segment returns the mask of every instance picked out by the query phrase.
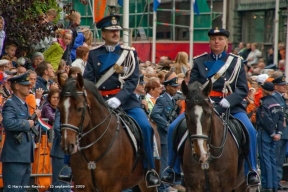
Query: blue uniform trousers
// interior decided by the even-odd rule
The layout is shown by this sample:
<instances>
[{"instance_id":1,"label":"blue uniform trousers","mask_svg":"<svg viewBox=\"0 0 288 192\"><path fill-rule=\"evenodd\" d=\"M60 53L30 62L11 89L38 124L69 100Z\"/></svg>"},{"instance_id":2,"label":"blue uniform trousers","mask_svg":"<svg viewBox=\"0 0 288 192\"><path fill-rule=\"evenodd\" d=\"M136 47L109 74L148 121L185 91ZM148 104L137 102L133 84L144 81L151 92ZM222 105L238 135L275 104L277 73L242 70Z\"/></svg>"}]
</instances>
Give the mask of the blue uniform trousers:
<instances>
[{"instance_id":1,"label":"blue uniform trousers","mask_svg":"<svg viewBox=\"0 0 288 192\"><path fill-rule=\"evenodd\" d=\"M24 163L6 162L2 162L2 171L4 187L4 192L25 192L27 189L29 185L31 170L31 163ZM24 188L26 185L26 189Z\"/></svg>"},{"instance_id":2,"label":"blue uniform trousers","mask_svg":"<svg viewBox=\"0 0 288 192\"><path fill-rule=\"evenodd\" d=\"M153 135L152 128L148 120L148 118L143 109L139 108L134 108L132 109L124 111L130 116L135 119L135 120L139 125L141 129L143 134L144 144L144 149L146 156L148 162L147 163L144 159L144 168L146 169L148 168L155 169L154 159L153 154Z\"/></svg>"},{"instance_id":3,"label":"blue uniform trousers","mask_svg":"<svg viewBox=\"0 0 288 192\"><path fill-rule=\"evenodd\" d=\"M168 165L171 165L173 160L174 159L176 155L174 150L173 149L173 142L172 144L173 134L177 124L184 118L185 118L185 113L182 113L172 122L168 128L168 150L169 156L168 161ZM177 157L175 160L174 164L173 169L174 170L176 174L181 174L180 163L180 159Z\"/></svg>"},{"instance_id":4,"label":"blue uniform trousers","mask_svg":"<svg viewBox=\"0 0 288 192\"><path fill-rule=\"evenodd\" d=\"M282 180L283 172L283 166L286 156L286 152L288 140L286 139L280 139L280 140L276 142L275 153L276 162L277 176L278 184Z\"/></svg>"},{"instance_id":5,"label":"blue uniform trousers","mask_svg":"<svg viewBox=\"0 0 288 192\"><path fill-rule=\"evenodd\" d=\"M64 160L65 159L52 156L52 180L53 192L70 192L71 190L70 185L69 183L58 180L58 176L59 174L64 175L69 175L71 172L71 168L67 166L64 162Z\"/></svg>"},{"instance_id":6,"label":"blue uniform trousers","mask_svg":"<svg viewBox=\"0 0 288 192\"><path fill-rule=\"evenodd\" d=\"M276 161L274 153L275 149L276 143L266 131L262 129L259 129L258 132L257 139L260 164L261 176L261 180L262 188L273 189L271 188L277 189L278 187L277 173L276 166Z\"/></svg>"},{"instance_id":7,"label":"blue uniform trousers","mask_svg":"<svg viewBox=\"0 0 288 192\"><path fill-rule=\"evenodd\" d=\"M251 164L253 170L255 171L257 170L256 161L256 131L248 117L246 113L242 112L238 112L240 113L230 114L234 117L240 120L246 127L249 133L250 139L250 147L249 154L248 158ZM185 114L184 113L182 114L176 118L170 126L168 132L168 140L169 160L169 165L171 165L171 163L175 155L174 151L172 149L173 143L172 145L172 140L173 134L175 127L179 122L183 117L184 119ZM181 173L180 164L179 158L178 157L173 166L175 173L179 174ZM247 175L249 171L249 167L247 161L245 164L245 174Z\"/></svg>"}]
</instances>

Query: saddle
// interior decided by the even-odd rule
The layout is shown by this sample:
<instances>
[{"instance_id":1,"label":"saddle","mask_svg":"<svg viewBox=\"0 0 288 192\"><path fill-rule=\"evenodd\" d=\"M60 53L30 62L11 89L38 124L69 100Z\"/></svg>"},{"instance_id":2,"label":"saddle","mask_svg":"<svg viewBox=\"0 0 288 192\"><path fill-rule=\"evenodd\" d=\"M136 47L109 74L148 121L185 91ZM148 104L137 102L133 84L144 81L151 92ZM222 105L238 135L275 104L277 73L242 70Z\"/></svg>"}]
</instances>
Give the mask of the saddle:
<instances>
[{"instance_id":1,"label":"saddle","mask_svg":"<svg viewBox=\"0 0 288 192\"><path fill-rule=\"evenodd\" d=\"M141 129L137 122L131 116L127 115L125 111L119 108L115 110L117 116L119 116L119 120L120 118L122 124L133 144L136 154L139 150L140 149L144 149L143 143L144 139L143 138L143 134Z\"/></svg>"},{"instance_id":2,"label":"saddle","mask_svg":"<svg viewBox=\"0 0 288 192\"><path fill-rule=\"evenodd\" d=\"M240 154L245 158L248 156L249 152L249 142L250 144L249 138L249 134L247 129L241 121L235 118L231 115L229 117L229 121L227 125L228 129L236 144L238 148ZM184 118L180 120L178 124L177 124L173 134L173 139L172 141L173 145L173 149L176 153L182 157L184 149L184 144L189 134L187 128L186 120L185 117ZM215 114L219 115L218 113ZM219 117L222 119L220 116Z\"/></svg>"}]
</instances>

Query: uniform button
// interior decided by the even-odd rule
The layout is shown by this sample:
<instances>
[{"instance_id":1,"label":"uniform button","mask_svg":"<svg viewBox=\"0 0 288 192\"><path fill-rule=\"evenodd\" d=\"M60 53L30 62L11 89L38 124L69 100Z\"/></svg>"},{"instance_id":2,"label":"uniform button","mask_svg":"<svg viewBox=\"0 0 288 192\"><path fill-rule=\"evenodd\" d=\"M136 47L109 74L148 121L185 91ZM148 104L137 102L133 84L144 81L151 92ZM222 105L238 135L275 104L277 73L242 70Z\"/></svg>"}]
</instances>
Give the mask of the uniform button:
<instances>
[{"instance_id":1,"label":"uniform button","mask_svg":"<svg viewBox=\"0 0 288 192\"><path fill-rule=\"evenodd\" d=\"M108 95L105 96L108 97Z\"/></svg>"},{"instance_id":2,"label":"uniform button","mask_svg":"<svg viewBox=\"0 0 288 192\"><path fill-rule=\"evenodd\" d=\"M102 88L105 89L105 87Z\"/></svg>"},{"instance_id":3,"label":"uniform button","mask_svg":"<svg viewBox=\"0 0 288 192\"><path fill-rule=\"evenodd\" d=\"M119 86L116 87L119 88Z\"/></svg>"},{"instance_id":4,"label":"uniform button","mask_svg":"<svg viewBox=\"0 0 288 192\"><path fill-rule=\"evenodd\" d=\"M226 78L223 79L226 81Z\"/></svg>"},{"instance_id":5,"label":"uniform button","mask_svg":"<svg viewBox=\"0 0 288 192\"><path fill-rule=\"evenodd\" d=\"M100 66L100 63L98 61L98 66Z\"/></svg>"},{"instance_id":6,"label":"uniform button","mask_svg":"<svg viewBox=\"0 0 288 192\"><path fill-rule=\"evenodd\" d=\"M206 71L209 69L205 68Z\"/></svg>"}]
</instances>

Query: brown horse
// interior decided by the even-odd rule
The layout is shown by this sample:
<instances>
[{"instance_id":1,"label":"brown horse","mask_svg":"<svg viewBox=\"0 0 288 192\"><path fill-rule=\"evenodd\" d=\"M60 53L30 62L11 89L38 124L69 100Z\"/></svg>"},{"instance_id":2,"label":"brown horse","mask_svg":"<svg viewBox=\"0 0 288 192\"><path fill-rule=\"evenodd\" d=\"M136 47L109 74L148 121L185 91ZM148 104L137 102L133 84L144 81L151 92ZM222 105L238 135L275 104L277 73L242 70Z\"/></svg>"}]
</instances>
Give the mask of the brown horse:
<instances>
[{"instance_id":1,"label":"brown horse","mask_svg":"<svg viewBox=\"0 0 288 192\"><path fill-rule=\"evenodd\" d=\"M223 122L215 112L209 98L209 94L211 90L212 85L211 81L203 90L201 83L195 82L187 86L184 81L182 84L182 90L186 98L186 109L185 114L189 135L184 147L183 166L183 170L187 192L200 192L204 191L208 192L228 192L240 186L245 180L244 174L243 157L239 154L237 146L226 126L223 126ZM242 192L245 191L246 186L244 184L244 189L242 188Z\"/></svg>"},{"instance_id":2,"label":"brown horse","mask_svg":"<svg viewBox=\"0 0 288 192\"><path fill-rule=\"evenodd\" d=\"M142 159L138 159L131 140L122 126L118 116L111 110L109 109L93 83L85 80L79 73L76 79L68 79L65 83L61 85L62 89L60 97L59 109L61 114L61 130L62 136L61 147L66 154L71 154L71 165L74 182L75 191L84 191L91 192L95 191L108 192L119 192L124 189L132 188L138 184L141 191L157 191L157 188L146 188L146 184L144 181L144 173Z\"/></svg>"}]
</instances>

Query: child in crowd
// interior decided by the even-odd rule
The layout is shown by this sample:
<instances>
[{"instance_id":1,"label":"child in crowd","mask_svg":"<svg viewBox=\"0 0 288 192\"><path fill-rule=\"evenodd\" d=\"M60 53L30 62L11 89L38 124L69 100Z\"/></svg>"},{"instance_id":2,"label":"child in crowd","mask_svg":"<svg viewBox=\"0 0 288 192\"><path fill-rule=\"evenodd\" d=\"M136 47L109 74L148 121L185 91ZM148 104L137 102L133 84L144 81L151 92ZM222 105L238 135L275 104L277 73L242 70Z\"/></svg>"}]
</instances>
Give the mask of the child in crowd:
<instances>
[{"instance_id":1,"label":"child in crowd","mask_svg":"<svg viewBox=\"0 0 288 192\"><path fill-rule=\"evenodd\" d=\"M71 57L71 51L73 47L75 40L77 36L77 29L80 24L81 20L81 16L80 13L74 10L72 10L70 14L66 16L66 20L70 21L69 22L68 30L69 28L72 32L72 41L70 45L68 46L63 55L64 56L61 58L65 60L67 65L71 65L72 62Z\"/></svg>"},{"instance_id":2,"label":"child in crowd","mask_svg":"<svg viewBox=\"0 0 288 192\"><path fill-rule=\"evenodd\" d=\"M76 55L77 59L70 65L73 67L78 67L82 70L81 71L82 76L85 70L86 65L88 58L89 52L89 48L85 46L79 46L76 50Z\"/></svg>"},{"instance_id":3,"label":"child in crowd","mask_svg":"<svg viewBox=\"0 0 288 192\"><path fill-rule=\"evenodd\" d=\"M56 18L58 14L56 10L54 9L49 9L46 13L46 22L49 23L53 23Z\"/></svg>"},{"instance_id":4,"label":"child in crowd","mask_svg":"<svg viewBox=\"0 0 288 192\"><path fill-rule=\"evenodd\" d=\"M0 17L0 57L2 56L4 43L6 35L5 31L4 30L5 22L3 17L1 15Z\"/></svg>"},{"instance_id":5,"label":"child in crowd","mask_svg":"<svg viewBox=\"0 0 288 192\"><path fill-rule=\"evenodd\" d=\"M59 64L64 53L67 48L67 46L71 43L72 37L72 31L70 30L63 30L62 33L62 37L58 38L57 41L52 43L50 47L46 50L45 50L43 54L46 62L47 60L52 66L54 71L57 71Z\"/></svg>"},{"instance_id":6,"label":"child in crowd","mask_svg":"<svg viewBox=\"0 0 288 192\"><path fill-rule=\"evenodd\" d=\"M13 44L9 44L5 46L5 53L7 54L3 55L3 57L6 56L5 58L11 61L13 66L16 67L17 67L17 57L15 56L16 54L17 47L16 45L12 43Z\"/></svg>"},{"instance_id":7,"label":"child in crowd","mask_svg":"<svg viewBox=\"0 0 288 192\"><path fill-rule=\"evenodd\" d=\"M84 44L82 45L87 46L90 48L92 47L93 35L92 31L91 30L86 28L87 29L83 29L82 31L84 35L85 39Z\"/></svg>"}]
</instances>

